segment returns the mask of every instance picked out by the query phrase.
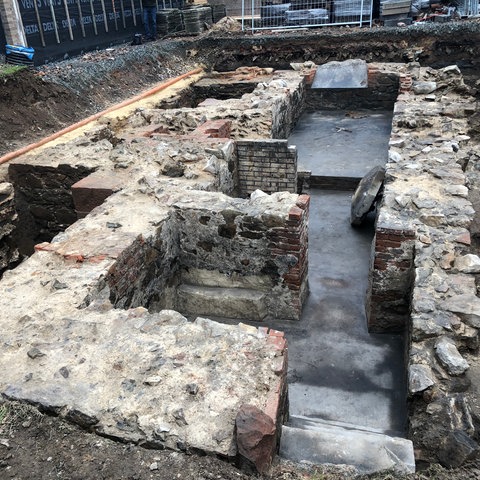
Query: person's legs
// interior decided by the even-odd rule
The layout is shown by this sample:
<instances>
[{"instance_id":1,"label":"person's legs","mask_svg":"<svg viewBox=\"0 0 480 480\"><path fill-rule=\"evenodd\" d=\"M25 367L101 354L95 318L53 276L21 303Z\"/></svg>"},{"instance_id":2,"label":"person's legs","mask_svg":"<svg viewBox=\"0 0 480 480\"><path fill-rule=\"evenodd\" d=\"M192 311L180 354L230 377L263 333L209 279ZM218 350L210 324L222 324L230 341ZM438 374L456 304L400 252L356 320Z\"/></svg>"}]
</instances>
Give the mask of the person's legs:
<instances>
[{"instance_id":1,"label":"person's legs","mask_svg":"<svg viewBox=\"0 0 480 480\"><path fill-rule=\"evenodd\" d=\"M143 10L144 15L143 16L144 23L145 33L147 39L156 39L156 6L150 7L144 7Z\"/></svg>"},{"instance_id":2,"label":"person's legs","mask_svg":"<svg viewBox=\"0 0 480 480\"><path fill-rule=\"evenodd\" d=\"M151 18L151 27L152 25L151 33L151 37L154 41L156 38L157 33L156 18L157 14L156 7L152 7Z\"/></svg>"},{"instance_id":3,"label":"person's legs","mask_svg":"<svg viewBox=\"0 0 480 480\"><path fill-rule=\"evenodd\" d=\"M151 7L143 7L143 19L144 27L146 38L148 38L151 36L150 29L149 12Z\"/></svg>"}]
</instances>

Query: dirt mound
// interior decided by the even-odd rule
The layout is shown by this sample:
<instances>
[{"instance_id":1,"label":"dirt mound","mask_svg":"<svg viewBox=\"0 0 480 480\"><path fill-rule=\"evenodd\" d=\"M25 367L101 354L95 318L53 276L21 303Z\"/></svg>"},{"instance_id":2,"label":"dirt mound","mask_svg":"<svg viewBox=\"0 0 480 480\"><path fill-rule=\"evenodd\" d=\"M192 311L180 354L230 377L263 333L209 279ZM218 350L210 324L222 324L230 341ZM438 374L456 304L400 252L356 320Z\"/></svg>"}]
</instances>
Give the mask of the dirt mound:
<instances>
[{"instance_id":1,"label":"dirt mound","mask_svg":"<svg viewBox=\"0 0 480 480\"><path fill-rule=\"evenodd\" d=\"M53 131L58 130L74 122L89 111L89 103L76 95L65 87L46 82L31 70L25 69L0 79L0 129L2 133L0 139L0 155L26 144L32 143Z\"/></svg>"}]
</instances>

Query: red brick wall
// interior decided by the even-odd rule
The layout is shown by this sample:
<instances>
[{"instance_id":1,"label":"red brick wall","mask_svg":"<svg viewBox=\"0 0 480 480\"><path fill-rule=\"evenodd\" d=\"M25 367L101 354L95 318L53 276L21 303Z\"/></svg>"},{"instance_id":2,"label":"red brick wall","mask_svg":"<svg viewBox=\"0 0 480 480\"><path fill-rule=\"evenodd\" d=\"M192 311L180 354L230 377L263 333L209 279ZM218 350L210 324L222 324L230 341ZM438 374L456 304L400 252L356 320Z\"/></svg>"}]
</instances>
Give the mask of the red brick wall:
<instances>
[{"instance_id":1,"label":"red brick wall","mask_svg":"<svg viewBox=\"0 0 480 480\"><path fill-rule=\"evenodd\" d=\"M405 328L409 313L410 295L413 277L415 232L411 230L400 230L384 228L377 228L373 245L372 265L370 270L369 285L366 307L369 331L377 332L401 331Z\"/></svg>"},{"instance_id":2,"label":"red brick wall","mask_svg":"<svg viewBox=\"0 0 480 480\"><path fill-rule=\"evenodd\" d=\"M290 256L295 263L290 268L283 276L284 283L291 292L292 296L291 303L292 308L300 318L303 302L308 292L308 225L310 198L308 195L300 195L295 206L290 209L289 216L284 227L277 228L272 230L269 235L271 253L273 258L281 256Z\"/></svg>"}]
</instances>

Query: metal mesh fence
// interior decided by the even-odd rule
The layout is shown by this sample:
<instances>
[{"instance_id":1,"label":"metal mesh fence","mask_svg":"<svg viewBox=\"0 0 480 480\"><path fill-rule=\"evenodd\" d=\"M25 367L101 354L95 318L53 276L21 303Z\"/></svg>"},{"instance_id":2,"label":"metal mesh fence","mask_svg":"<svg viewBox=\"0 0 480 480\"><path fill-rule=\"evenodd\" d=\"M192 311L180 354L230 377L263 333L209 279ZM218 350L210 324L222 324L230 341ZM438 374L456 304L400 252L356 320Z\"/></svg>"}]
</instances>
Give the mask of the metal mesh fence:
<instances>
[{"instance_id":1,"label":"metal mesh fence","mask_svg":"<svg viewBox=\"0 0 480 480\"><path fill-rule=\"evenodd\" d=\"M264 29L310 27L326 25L371 25L373 0L291 0L287 3L282 3L282 0L242 0L242 25L244 29L250 28L253 30Z\"/></svg>"}]
</instances>

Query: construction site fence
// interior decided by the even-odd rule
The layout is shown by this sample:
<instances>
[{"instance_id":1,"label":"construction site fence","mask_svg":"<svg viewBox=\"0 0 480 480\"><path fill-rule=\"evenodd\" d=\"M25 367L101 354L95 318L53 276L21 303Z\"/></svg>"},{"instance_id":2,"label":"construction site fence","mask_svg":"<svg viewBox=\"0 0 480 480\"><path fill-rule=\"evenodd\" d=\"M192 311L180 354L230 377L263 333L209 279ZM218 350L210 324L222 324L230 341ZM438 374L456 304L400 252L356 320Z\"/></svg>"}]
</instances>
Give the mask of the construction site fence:
<instances>
[{"instance_id":1,"label":"construction site fence","mask_svg":"<svg viewBox=\"0 0 480 480\"><path fill-rule=\"evenodd\" d=\"M271 0L242 0L241 20L243 30L249 30L303 28L325 26L339 26L343 25L360 26L372 26L373 10L373 0L293 0L283 3L279 1L275 3Z\"/></svg>"}]
</instances>

